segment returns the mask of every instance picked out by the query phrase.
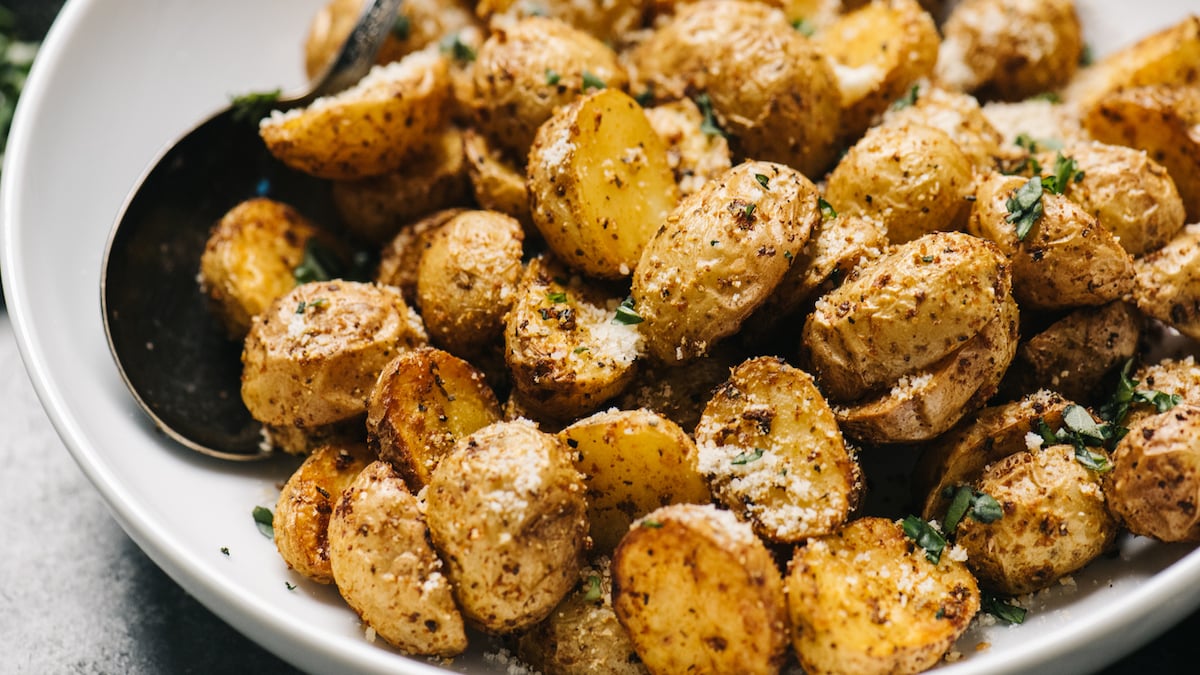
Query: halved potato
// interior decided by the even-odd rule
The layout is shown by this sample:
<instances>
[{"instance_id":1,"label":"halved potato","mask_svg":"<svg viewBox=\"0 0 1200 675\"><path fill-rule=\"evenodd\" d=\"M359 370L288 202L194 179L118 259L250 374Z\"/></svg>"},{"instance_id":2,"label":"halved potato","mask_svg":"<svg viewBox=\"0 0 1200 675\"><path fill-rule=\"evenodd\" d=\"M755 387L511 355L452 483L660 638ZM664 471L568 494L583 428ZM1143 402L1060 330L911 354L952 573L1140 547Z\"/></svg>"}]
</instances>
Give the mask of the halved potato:
<instances>
[{"instance_id":1,"label":"halved potato","mask_svg":"<svg viewBox=\"0 0 1200 675\"><path fill-rule=\"evenodd\" d=\"M1112 53L1091 67L1081 71L1065 90L1064 95L1069 100L1076 102L1085 110L1107 95L1120 90L1149 85L1194 85L1200 77L1200 16L1192 14L1179 22Z\"/></svg>"}]
</instances>

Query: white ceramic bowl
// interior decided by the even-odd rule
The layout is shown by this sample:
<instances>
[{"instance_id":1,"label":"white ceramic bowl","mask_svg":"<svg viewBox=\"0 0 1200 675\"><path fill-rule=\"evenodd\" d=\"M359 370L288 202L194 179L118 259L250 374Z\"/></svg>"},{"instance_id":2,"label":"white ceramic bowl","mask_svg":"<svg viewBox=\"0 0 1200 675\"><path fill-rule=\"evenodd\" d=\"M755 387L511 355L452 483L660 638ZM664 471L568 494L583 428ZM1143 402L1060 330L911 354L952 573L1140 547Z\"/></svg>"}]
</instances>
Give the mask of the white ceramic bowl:
<instances>
[{"instance_id":1,"label":"white ceramic bowl","mask_svg":"<svg viewBox=\"0 0 1200 675\"><path fill-rule=\"evenodd\" d=\"M107 350L99 310L100 259L112 221L138 176L167 141L239 93L301 84L301 41L310 16L324 0L207 0L203 2L165 2L161 0L71 0L48 36L28 84L10 139L2 183L3 277L19 345L40 398L68 448L131 537L176 581L236 628L300 668L316 672L440 672L366 640L358 620L331 589L307 583L285 569L271 542L258 533L249 515L254 505L273 505L279 484L292 464L232 465L206 459L176 446L154 431L124 388ZM1186 547L1127 541L1119 558L1101 562L1074 577L1077 585L1053 591L1023 626L973 629L959 645L968 658L944 670L960 675L1038 670L1061 673L1095 669L1147 640L1200 604L1200 554ZM1182 16L1193 3L1183 0L1078 0L1090 43L1099 55ZM504 665L484 658L480 647L451 668L504 671ZM979 641L992 646L976 653Z\"/></svg>"}]
</instances>

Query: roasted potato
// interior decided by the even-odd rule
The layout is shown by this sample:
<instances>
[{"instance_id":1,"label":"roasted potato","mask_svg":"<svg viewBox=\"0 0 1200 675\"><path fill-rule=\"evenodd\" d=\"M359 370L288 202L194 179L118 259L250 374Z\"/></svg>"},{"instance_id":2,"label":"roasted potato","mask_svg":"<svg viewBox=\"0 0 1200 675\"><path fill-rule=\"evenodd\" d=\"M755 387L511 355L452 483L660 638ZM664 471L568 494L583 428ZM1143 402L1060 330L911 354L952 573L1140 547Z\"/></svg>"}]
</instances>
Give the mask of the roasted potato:
<instances>
[{"instance_id":1,"label":"roasted potato","mask_svg":"<svg viewBox=\"0 0 1200 675\"><path fill-rule=\"evenodd\" d=\"M816 187L799 172L779 164L751 161L740 164L682 200L646 245L634 273L631 292L636 312L645 322L640 326L649 354L664 363L687 361L707 353L713 344L736 331L744 320L767 298L806 243L820 217Z\"/></svg>"},{"instance_id":2,"label":"roasted potato","mask_svg":"<svg viewBox=\"0 0 1200 675\"><path fill-rule=\"evenodd\" d=\"M483 374L470 364L444 351L429 347L421 347L401 354L386 365L380 374L368 402L366 423L369 443L379 457L395 466L413 492L418 492L428 483L436 465L460 439L500 419L500 407L495 395L485 382Z\"/></svg>"},{"instance_id":3,"label":"roasted potato","mask_svg":"<svg viewBox=\"0 0 1200 675\"><path fill-rule=\"evenodd\" d=\"M554 436L541 432L530 421L492 423L461 440L434 470L426 492L427 517L434 544L443 557L463 616L486 632L500 634L522 630L544 619L576 584L587 537L585 487L567 449Z\"/></svg>"},{"instance_id":4,"label":"roasted potato","mask_svg":"<svg viewBox=\"0 0 1200 675\"><path fill-rule=\"evenodd\" d=\"M379 175L398 169L419 152L429 147L429 139L443 123L450 98L450 79L447 59L436 53L413 53L396 63L376 67L356 85L335 95L318 99L306 107L284 112L276 111L261 121L259 131L269 151L285 165L321 178L347 180Z\"/></svg>"},{"instance_id":5,"label":"roasted potato","mask_svg":"<svg viewBox=\"0 0 1200 675\"><path fill-rule=\"evenodd\" d=\"M606 410L577 421L559 432L560 439L577 454L576 467L583 475L587 488L588 518L594 551L604 555L610 554L635 520L659 507L674 503L706 504L712 500L709 488L699 471L696 444L679 426L654 412L643 410Z\"/></svg>"},{"instance_id":6,"label":"roasted potato","mask_svg":"<svg viewBox=\"0 0 1200 675\"><path fill-rule=\"evenodd\" d=\"M1001 140L998 155L1000 159L1023 159L1027 154L1029 139L1038 147L1050 147L1058 145L1070 145L1089 142L1093 139L1082 126L1080 110L1074 105L1055 101L1040 97L1016 102L989 101L981 107L984 116L1001 135Z\"/></svg>"},{"instance_id":7,"label":"roasted potato","mask_svg":"<svg viewBox=\"0 0 1200 675\"><path fill-rule=\"evenodd\" d=\"M943 39L938 56L936 75L940 84L952 89L978 93L985 97L1018 100L1057 88L1069 81L1077 69L1084 46L1074 0L964 0L954 6L942 27Z\"/></svg>"},{"instance_id":8,"label":"roasted potato","mask_svg":"<svg viewBox=\"0 0 1200 675\"><path fill-rule=\"evenodd\" d=\"M1023 307L1048 310L1102 305L1121 298L1133 288L1134 262L1112 235L1078 204L1061 195L1046 191L1035 197L1040 208L1024 212L1033 221L1022 240L1016 222L1022 212L1015 193L1028 183L1025 178L994 173L979 180L967 227L968 232L996 243L1012 261L1013 295Z\"/></svg>"},{"instance_id":9,"label":"roasted potato","mask_svg":"<svg viewBox=\"0 0 1200 675\"><path fill-rule=\"evenodd\" d=\"M916 673L932 667L946 654L980 609L980 594L974 578L953 551L946 551L933 563L925 551L906 536L899 522L874 517L855 520L836 533L813 539L795 551L786 578L786 585L793 647L805 672L811 675L842 673L859 675Z\"/></svg>"},{"instance_id":10,"label":"roasted potato","mask_svg":"<svg viewBox=\"0 0 1200 675\"><path fill-rule=\"evenodd\" d=\"M733 514L710 505L679 504L660 508L638 521L621 542L613 558L613 605L620 623L627 629L639 658L652 673L778 673L783 664L787 646L787 610L782 578L769 552L748 525L737 520Z\"/></svg>"},{"instance_id":11,"label":"roasted potato","mask_svg":"<svg viewBox=\"0 0 1200 675\"><path fill-rule=\"evenodd\" d=\"M432 233L453 218L464 211L464 209L446 209L432 214L413 223L404 225L383 249L376 272L375 281L380 284L392 286L399 290L407 303L415 305L417 301L417 281L420 259Z\"/></svg>"},{"instance_id":12,"label":"roasted potato","mask_svg":"<svg viewBox=\"0 0 1200 675\"><path fill-rule=\"evenodd\" d=\"M1107 480L1105 493L1111 510L1132 533L1170 542L1200 542L1200 519L1197 515L1200 496L1197 480L1200 475L1200 408L1187 402L1163 413L1142 418L1117 445L1113 455L1113 469Z\"/></svg>"},{"instance_id":13,"label":"roasted potato","mask_svg":"<svg viewBox=\"0 0 1200 675\"><path fill-rule=\"evenodd\" d=\"M516 219L529 229L533 228L529 204L529 195L524 172L494 148L487 137L469 128L464 134L464 147L471 187L475 200L482 208L506 214Z\"/></svg>"},{"instance_id":14,"label":"roasted potato","mask_svg":"<svg viewBox=\"0 0 1200 675\"><path fill-rule=\"evenodd\" d=\"M699 449L699 469L708 480L717 498L741 519L751 523L757 535L769 541L791 543L836 531L858 506L864 487L861 469L843 439L833 413L808 374L774 357L759 357L744 362L733 370L728 380L715 391L696 428L696 442Z\"/></svg>"},{"instance_id":15,"label":"roasted potato","mask_svg":"<svg viewBox=\"0 0 1200 675\"><path fill-rule=\"evenodd\" d=\"M940 38L933 19L916 0L885 0L865 4L844 14L814 37L818 47L830 58L841 95L841 134L844 139L856 139L883 113L919 80L932 74L937 60Z\"/></svg>"},{"instance_id":16,"label":"roasted potato","mask_svg":"<svg viewBox=\"0 0 1200 675\"><path fill-rule=\"evenodd\" d=\"M274 541L281 556L290 568L318 583L328 584L334 581L331 565L328 529L334 507L342 493L365 467L377 458L364 444L353 443L324 445L313 451L288 479L278 497L273 519Z\"/></svg>"},{"instance_id":17,"label":"roasted potato","mask_svg":"<svg viewBox=\"0 0 1200 675\"><path fill-rule=\"evenodd\" d=\"M860 270L859 274L820 299L804 325L802 337L811 364L824 392L836 402L854 401L882 387L893 387L900 378L937 363L955 351L999 317L1010 293L1011 279L1008 262L993 244L960 232L931 233L899 247Z\"/></svg>"},{"instance_id":18,"label":"roasted potato","mask_svg":"<svg viewBox=\"0 0 1200 675\"><path fill-rule=\"evenodd\" d=\"M643 370L638 377L613 403L620 409L631 410L641 408L649 409L673 421L688 433L692 434L715 388L728 378L731 368L742 360L736 351L719 347L713 353L686 363L673 366L663 365Z\"/></svg>"},{"instance_id":19,"label":"roasted potato","mask_svg":"<svg viewBox=\"0 0 1200 675\"><path fill-rule=\"evenodd\" d=\"M1180 332L1194 339L1200 339L1200 227L1190 225L1165 246L1135 262L1136 277L1133 289L1133 297L1139 309L1147 315L1170 325Z\"/></svg>"},{"instance_id":20,"label":"roasted potato","mask_svg":"<svg viewBox=\"0 0 1200 675\"><path fill-rule=\"evenodd\" d=\"M473 100L475 125L496 147L501 148L517 161L523 161L540 125L551 117L554 110L592 89L625 89L628 85L628 76L611 48L585 32L557 19L542 17L528 17L504 26L497 26L480 48L473 66Z\"/></svg>"},{"instance_id":21,"label":"roasted potato","mask_svg":"<svg viewBox=\"0 0 1200 675\"><path fill-rule=\"evenodd\" d=\"M1019 595L1046 588L1063 576L1079 569L1106 551L1114 542L1118 527L1108 509L1098 473L1085 467L1076 457L1076 450L1068 444L1021 451L1000 460L985 471L973 487L995 500L1002 510L1002 517L991 522L969 517L963 518L957 529L956 543L967 552L967 563L983 587L1005 595Z\"/></svg>"},{"instance_id":22,"label":"roasted potato","mask_svg":"<svg viewBox=\"0 0 1200 675\"><path fill-rule=\"evenodd\" d=\"M418 264L416 295L419 309L432 341L452 353L467 357L479 354L502 337L506 315L511 305L521 273L524 233L519 223L510 216L494 212L470 210L456 215L427 236Z\"/></svg>"},{"instance_id":23,"label":"roasted potato","mask_svg":"<svg viewBox=\"0 0 1200 675\"><path fill-rule=\"evenodd\" d=\"M589 94L558 110L538 130L527 161L527 181L533 222L557 257L568 265L594 277L619 278L630 276L645 246L678 200L678 190L668 161L666 147L635 100L617 89L605 89Z\"/></svg>"},{"instance_id":24,"label":"roasted potato","mask_svg":"<svg viewBox=\"0 0 1200 675\"><path fill-rule=\"evenodd\" d=\"M381 175L350 181L334 181L331 192L333 202L347 230L364 241L381 244L392 239L403 225L440 210L466 205L469 199L469 182L464 154L463 132L448 124L439 132L430 134L429 151L418 155L398 169Z\"/></svg>"},{"instance_id":25,"label":"roasted potato","mask_svg":"<svg viewBox=\"0 0 1200 675\"><path fill-rule=\"evenodd\" d=\"M229 211L213 226L200 259L200 285L216 315L232 338L241 340L249 329L252 318L266 310L275 299L290 291L297 285L296 270L312 252L310 244L332 251L337 249L336 241L288 204L264 198L255 198L240 203Z\"/></svg>"},{"instance_id":26,"label":"roasted potato","mask_svg":"<svg viewBox=\"0 0 1200 675\"><path fill-rule=\"evenodd\" d=\"M253 418L266 424L304 428L320 427L365 414L366 403L380 371L399 352L426 344L427 336L419 318L404 302L398 291L387 286L338 281L305 283L277 300L264 312L254 318L242 351L242 397Z\"/></svg>"},{"instance_id":27,"label":"roasted potato","mask_svg":"<svg viewBox=\"0 0 1200 675\"><path fill-rule=\"evenodd\" d=\"M653 129L666 144L668 164L672 170L681 194L686 195L697 191L702 185L731 168L731 155L727 139L723 135L707 132L704 123L704 115L692 100L685 98L680 100L645 108L644 112Z\"/></svg>"},{"instance_id":28,"label":"roasted potato","mask_svg":"<svg viewBox=\"0 0 1200 675\"><path fill-rule=\"evenodd\" d=\"M476 5L476 13L486 21L494 24L501 20L509 20L533 16L542 16L555 18L586 32L598 40L611 44L619 44L641 27L643 17L650 4L649 0L480 0Z\"/></svg>"},{"instance_id":29,"label":"roasted potato","mask_svg":"<svg viewBox=\"0 0 1200 675\"><path fill-rule=\"evenodd\" d=\"M1145 364L1133 374L1133 378L1142 385L1139 389L1155 392L1161 392L1170 396L1179 396L1182 401L1194 405L1200 405L1200 368L1192 355L1177 359L1166 358L1155 363ZM1155 406L1135 405L1130 410L1124 424L1131 428L1141 420L1155 413Z\"/></svg>"},{"instance_id":30,"label":"roasted potato","mask_svg":"<svg viewBox=\"0 0 1200 675\"><path fill-rule=\"evenodd\" d=\"M505 359L513 375L515 389L535 415L553 420L570 420L594 411L625 388L634 377L642 340L637 324L619 300L577 276L571 277L563 266L552 258L540 257L530 261L521 281L511 310L506 318L505 339Z\"/></svg>"},{"instance_id":31,"label":"roasted potato","mask_svg":"<svg viewBox=\"0 0 1200 675\"><path fill-rule=\"evenodd\" d=\"M976 172L985 172L993 168L1003 137L984 113L983 108L973 96L924 84L910 90L915 100L895 103L883 116L882 124L896 125L921 124L938 129L949 135L968 160Z\"/></svg>"},{"instance_id":32,"label":"roasted potato","mask_svg":"<svg viewBox=\"0 0 1200 675\"><path fill-rule=\"evenodd\" d=\"M1200 17L1194 13L1181 21L1112 53L1099 62L1079 73L1064 91L1064 97L1079 104L1085 111L1107 95L1120 90L1149 85L1195 85L1200 76Z\"/></svg>"},{"instance_id":33,"label":"roasted potato","mask_svg":"<svg viewBox=\"0 0 1200 675\"><path fill-rule=\"evenodd\" d=\"M889 241L896 244L906 243L930 232L961 229L969 212L968 196L972 185L972 165L951 137L941 130L920 124L902 125L875 126L852 146L829 176L825 197L838 213L866 217L882 221L886 227Z\"/></svg>"},{"instance_id":34,"label":"roasted potato","mask_svg":"<svg viewBox=\"0 0 1200 675\"><path fill-rule=\"evenodd\" d=\"M457 655L466 649L467 643L462 615L456 606L449 580L443 572L443 562L430 544L428 530L417 499L407 489L402 479L387 462L376 461L365 468L340 496L329 524L329 544L332 572L339 591L346 601L378 636L408 653L448 657Z\"/></svg>"}]
</instances>

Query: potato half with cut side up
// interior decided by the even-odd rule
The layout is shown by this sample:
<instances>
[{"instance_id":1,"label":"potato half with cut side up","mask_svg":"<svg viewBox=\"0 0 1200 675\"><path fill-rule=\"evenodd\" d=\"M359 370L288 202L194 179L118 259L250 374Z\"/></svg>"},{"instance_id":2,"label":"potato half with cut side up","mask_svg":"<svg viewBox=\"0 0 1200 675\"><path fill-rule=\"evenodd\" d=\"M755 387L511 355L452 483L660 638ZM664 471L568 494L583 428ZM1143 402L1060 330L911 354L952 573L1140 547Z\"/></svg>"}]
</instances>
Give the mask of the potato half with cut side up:
<instances>
[{"instance_id":1,"label":"potato half with cut side up","mask_svg":"<svg viewBox=\"0 0 1200 675\"><path fill-rule=\"evenodd\" d=\"M710 483L717 498L741 519L751 523L757 535L769 541L791 543L836 531L858 506L865 486L860 467L844 441L833 413L808 374L773 357L758 357L740 364L715 392L704 411L696 430L700 470Z\"/></svg>"},{"instance_id":2,"label":"potato half with cut side up","mask_svg":"<svg viewBox=\"0 0 1200 675\"><path fill-rule=\"evenodd\" d=\"M795 551L786 579L793 645L804 671L810 675L852 674L857 675L900 675L920 672L936 665L968 626L980 607L978 584L964 565L950 551L943 551L936 563L929 560L926 551L909 539L899 523L881 518L862 518L849 524L839 532L812 540Z\"/></svg>"},{"instance_id":3,"label":"potato half with cut side up","mask_svg":"<svg viewBox=\"0 0 1200 675\"><path fill-rule=\"evenodd\" d=\"M617 89L606 89L589 94L556 112L539 130L528 155L527 174L533 222L557 257L571 267L596 277L619 278L631 274L646 244L678 201L678 189L667 159L666 147L635 100Z\"/></svg>"},{"instance_id":4,"label":"potato half with cut side up","mask_svg":"<svg viewBox=\"0 0 1200 675\"><path fill-rule=\"evenodd\" d=\"M613 558L613 605L619 620L627 630L641 660L652 673L722 673L769 674L780 672L787 649L787 613L782 578L770 553L747 525L728 512L709 505L680 504L660 508L638 521L621 542Z\"/></svg>"}]
</instances>

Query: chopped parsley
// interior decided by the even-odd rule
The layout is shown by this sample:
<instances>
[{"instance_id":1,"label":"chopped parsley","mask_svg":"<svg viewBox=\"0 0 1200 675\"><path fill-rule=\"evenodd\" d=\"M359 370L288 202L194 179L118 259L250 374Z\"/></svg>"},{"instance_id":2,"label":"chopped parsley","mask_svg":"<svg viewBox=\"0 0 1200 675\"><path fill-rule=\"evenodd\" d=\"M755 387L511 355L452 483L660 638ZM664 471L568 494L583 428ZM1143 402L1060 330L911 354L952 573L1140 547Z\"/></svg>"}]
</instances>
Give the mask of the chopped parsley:
<instances>
[{"instance_id":1,"label":"chopped parsley","mask_svg":"<svg viewBox=\"0 0 1200 675\"><path fill-rule=\"evenodd\" d=\"M1027 610L1018 606L1001 600L989 592L981 592L981 611L991 615L1002 621L1011 624L1022 624L1026 617Z\"/></svg>"},{"instance_id":2,"label":"chopped parsley","mask_svg":"<svg viewBox=\"0 0 1200 675\"><path fill-rule=\"evenodd\" d=\"M638 524L642 527L654 529L659 529L663 527L663 523L659 521L647 518L644 519Z\"/></svg>"},{"instance_id":3,"label":"chopped parsley","mask_svg":"<svg viewBox=\"0 0 1200 675\"><path fill-rule=\"evenodd\" d=\"M919 91L919 85L914 84L906 93L906 94L892 103L891 110L900 110L915 105L918 99Z\"/></svg>"},{"instance_id":4,"label":"chopped parsley","mask_svg":"<svg viewBox=\"0 0 1200 675\"><path fill-rule=\"evenodd\" d=\"M439 49L442 53L451 55L454 60L465 62L473 62L476 58L475 50L468 44L463 42L459 34L455 33L444 37L439 43Z\"/></svg>"},{"instance_id":5,"label":"chopped parsley","mask_svg":"<svg viewBox=\"0 0 1200 675\"><path fill-rule=\"evenodd\" d=\"M600 600L602 596L602 591L601 578L595 574L590 574L587 579L587 588L583 599L588 602L594 602Z\"/></svg>"},{"instance_id":6,"label":"chopped parsley","mask_svg":"<svg viewBox=\"0 0 1200 675\"><path fill-rule=\"evenodd\" d=\"M770 190L769 183L769 178L765 175L756 173L754 176L755 180L766 190Z\"/></svg>"},{"instance_id":7,"label":"chopped parsley","mask_svg":"<svg viewBox=\"0 0 1200 675\"><path fill-rule=\"evenodd\" d=\"M343 266L341 260L330 249L326 247L315 237L310 237L305 244L302 262L293 271L293 276L298 284L302 284L317 281L329 281L343 276Z\"/></svg>"},{"instance_id":8,"label":"chopped parsley","mask_svg":"<svg viewBox=\"0 0 1200 675\"><path fill-rule=\"evenodd\" d=\"M574 349L572 353L579 354L589 351L589 347L585 346L579 346Z\"/></svg>"},{"instance_id":9,"label":"chopped parsley","mask_svg":"<svg viewBox=\"0 0 1200 675\"><path fill-rule=\"evenodd\" d=\"M1053 175L1042 177L1042 185L1046 190L1055 194L1062 194L1071 180L1078 182L1084 178L1084 172L1078 169L1078 165L1074 159L1069 157L1064 157L1061 151L1056 154L1054 173Z\"/></svg>"},{"instance_id":10,"label":"chopped parsley","mask_svg":"<svg viewBox=\"0 0 1200 675\"><path fill-rule=\"evenodd\" d=\"M922 262L928 263L932 263L935 259L936 258L932 255L925 255L921 257Z\"/></svg>"},{"instance_id":11,"label":"chopped parsley","mask_svg":"<svg viewBox=\"0 0 1200 675\"><path fill-rule=\"evenodd\" d=\"M398 14L392 26L391 31L392 36L399 40L404 41L410 37L411 31L411 22L408 16L402 14Z\"/></svg>"},{"instance_id":12,"label":"chopped parsley","mask_svg":"<svg viewBox=\"0 0 1200 675\"><path fill-rule=\"evenodd\" d=\"M1007 200L1006 205L1009 214L1006 218L1007 222L1015 225L1017 239L1022 242L1045 211L1042 202L1043 187L1040 176L1035 176L1014 191L1013 195Z\"/></svg>"},{"instance_id":13,"label":"chopped parsley","mask_svg":"<svg viewBox=\"0 0 1200 675\"><path fill-rule=\"evenodd\" d=\"M645 321L635 310L635 303L631 295L620 303L616 310L612 323L628 325L633 325Z\"/></svg>"},{"instance_id":14,"label":"chopped parsley","mask_svg":"<svg viewBox=\"0 0 1200 675\"><path fill-rule=\"evenodd\" d=\"M765 452L763 448L756 448L751 451L744 451L735 456L731 461L731 464L736 465L744 465L758 460L762 458Z\"/></svg>"},{"instance_id":15,"label":"chopped parsley","mask_svg":"<svg viewBox=\"0 0 1200 675\"><path fill-rule=\"evenodd\" d=\"M831 204L821 197L818 197L818 206L823 219L824 220L830 220L836 218L838 214Z\"/></svg>"},{"instance_id":16,"label":"chopped parsley","mask_svg":"<svg viewBox=\"0 0 1200 675\"><path fill-rule=\"evenodd\" d=\"M953 533L962 520L969 515L974 519L986 524L994 522L1002 517L1003 510L1000 504L992 497L967 485L963 485L958 488L954 495L944 520L944 527L947 533Z\"/></svg>"},{"instance_id":17,"label":"chopped parsley","mask_svg":"<svg viewBox=\"0 0 1200 675\"><path fill-rule=\"evenodd\" d=\"M1055 92L1051 91L1047 91L1038 94L1032 97L1031 100L1039 101L1045 101L1056 104L1062 102L1061 96Z\"/></svg>"},{"instance_id":18,"label":"chopped parsley","mask_svg":"<svg viewBox=\"0 0 1200 675\"><path fill-rule=\"evenodd\" d=\"M940 561L940 557L947 544L945 537L930 523L916 516L911 515L904 518L901 524L905 535L911 539L919 546L925 550L926 557L931 563L936 564Z\"/></svg>"},{"instance_id":19,"label":"chopped parsley","mask_svg":"<svg viewBox=\"0 0 1200 675\"><path fill-rule=\"evenodd\" d=\"M241 123L256 123L268 114L270 110L280 98L282 91L278 88L273 90L258 92L252 92L236 96L231 99L231 114L234 121Z\"/></svg>"},{"instance_id":20,"label":"chopped parsley","mask_svg":"<svg viewBox=\"0 0 1200 675\"><path fill-rule=\"evenodd\" d=\"M1076 459L1086 468L1101 473L1109 472L1113 468L1107 454L1091 448L1113 447L1128 430L1117 425L1108 423L1097 423L1088 411L1080 405L1070 404L1063 411L1063 427L1054 432L1043 419L1039 418L1035 424L1035 429L1046 445L1068 444L1074 447Z\"/></svg>"},{"instance_id":21,"label":"chopped parsley","mask_svg":"<svg viewBox=\"0 0 1200 675\"><path fill-rule=\"evenodd\" d=\"M647 88L647 89L639 93L634 97L636 102L643 108L649 107L654 101L655 96L652 88Z\"/></svg>"},{"instance_id":22,"label":"chopped parsley","mask_svg":"<svg viewBox=\"0 0 1200 675\"><path fill-rule=\"evenodd\" d=\"M794 29L806 37L811 37L815 34L816 30L815 26L808 20L804 18L799 18L794 20L793 20L791 24Z\"/></svg>"},{"instance_id":23,"label":"chopped parsley","mask_svg":"<svg viewBox=\"0 0 1200 675\"><path fill-rule=\"evenodd\" d=\"M700 128L703 133L710 136L726 136L724 130L720 128L716 121L710 96L706 93L702 93L695 98L695 103L700 110L703 116L702 122Z\"/></svg>"},{"instance_id":24,"label":"chopped parsley","mask_svg":"<svg viewBox=\"0 0 1200 675\"><path fill-rule=\"evenodd\" d=\"M1079 56L1078 65L1085 67L1092 65L1094 61L1094 55L1091 46L1085 43L1082 48Z\"/></svg>"},{"instance_id":25,"label":"chopped parsley","mask_svg":"<svg viewBox=\"0 0 1200 675\"><path fill-rule=\"evenodd\" d=\"M566 292L558 291L551 291L547 293L547 299L551 302L557 304L565 303L569 300Z\"/></svg>"},{"instance_id":26,"label":"chopped parsley","mask_svg":"<svg viewBox=\"0 0 1200 675\"><path fill-rule=\"evenodd\" d=\"M560 82L561 75L552 69L548 68L545 71L545 78L546 84L551 86L556 85Z\"/></svg>"},{"instance_id":27,"label":"chopped parsley","mask_svg":"<svg viewBox=\"0 0 1200 675\"><path fill-rule=\"evenodd\" d=\"M273 519L273 513L270 509L260 506L255 506L252 512L253 519L260 532L267 538L274 538Z\"/></svg>"},{"instance_id":28,"label":"chopped parsley","mask_svg":"<svg viewBox=\"0 0 1200 675\"><path fill-rule=\"evenodd\" d=\"M1112 424L1123 424L1133 404L1153 405L1158 413L1165 412L1183 401L1179 394L1169 394L1159 391L1137 389L1138 381L1130 376L1134 360L1130 359L1125 362L1118 376L1117 388L1110 399L1099 408L1098 412L1101 418Z\"/></svg>"},{"instance_id":29,"label":"chopped parsley","mask_svg":"<svg viewBox=\"0 0 1200 675\"><path fill-rule=\"evenodd\" d=\"M223 555L228 556L230 556L230 549L226 546L222 546L221 548L220 546L220 551Z\"/></svg>"},{"instance_id":30,"label":"chopped parsley","mask_svg":"<svg viewBox=\"0 0 1200 675\"><path fill-rule=\"evenodd\" d=\"M582 90L586 91L590 89L602 90L606 88L606 84L602 79L586 70L584 70L582 74Z\"/></svg>"},{"instance_id":31,"label":"chopped parsley","mask_svg":"<svg viewBox=\"0 0 1200 675\"><path fill-rule=\"evenodd\" d=\"M757 203L750 203L745 206L744 213L744 218L749 220L753 219L757 207Z\"/></svg>"},{"instance_id":32,"label":"chopped parsley","mask_svg":"<svg viewBox=\"0 0 1200 675\"><path fill-rule=\"evenodd\" d=\"M296 585L289 582L285 581L285 586L287 590L292 591L296 589L297 587Z\"/></svg>"}]
</instances>

